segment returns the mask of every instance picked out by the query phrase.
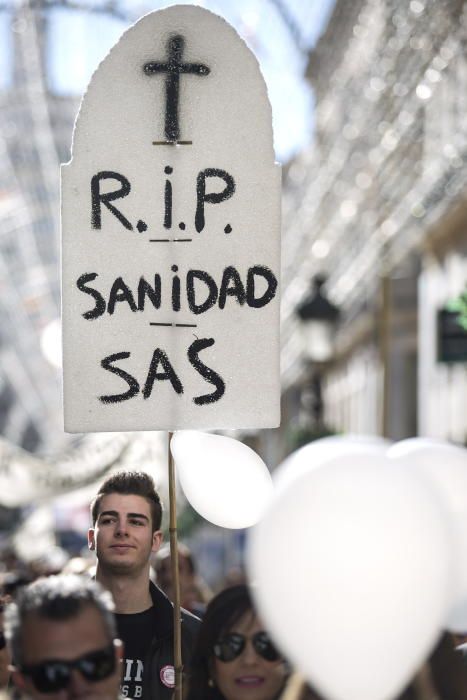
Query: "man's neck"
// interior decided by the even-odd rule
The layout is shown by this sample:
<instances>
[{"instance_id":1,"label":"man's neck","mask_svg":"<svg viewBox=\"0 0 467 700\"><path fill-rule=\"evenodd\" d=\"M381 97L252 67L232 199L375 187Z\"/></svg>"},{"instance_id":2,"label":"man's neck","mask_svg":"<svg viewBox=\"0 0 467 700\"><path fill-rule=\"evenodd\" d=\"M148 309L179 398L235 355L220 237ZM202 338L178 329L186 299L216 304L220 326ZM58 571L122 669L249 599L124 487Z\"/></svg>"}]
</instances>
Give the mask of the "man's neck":
<instances>
[{"instance_id":1,"label":"man's neck","mask_svg":"<svg viewBox=\"0 0 467 700\"><path fill-rule=\"evenodd\" d=\"M115 613L127 614L143 612L152 606L152 600L149 588L149 572L145 571L137 575L117 575L113 572L107 572L98 565L96 571L96 580L111 592L115 603Z\"/></svg>"}]
</instances>

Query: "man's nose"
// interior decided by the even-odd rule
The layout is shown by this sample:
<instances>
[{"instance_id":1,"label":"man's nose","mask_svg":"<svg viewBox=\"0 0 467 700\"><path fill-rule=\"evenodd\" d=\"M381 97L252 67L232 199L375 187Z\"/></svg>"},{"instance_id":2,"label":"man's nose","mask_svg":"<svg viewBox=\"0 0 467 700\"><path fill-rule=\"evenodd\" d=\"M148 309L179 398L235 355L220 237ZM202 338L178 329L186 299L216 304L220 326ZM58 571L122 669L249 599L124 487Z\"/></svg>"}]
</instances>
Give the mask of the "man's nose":
<instances>
[{"instance_id":1,"label":"man's nose","mask_svg":"<svg viewBox=\"0 0 467 700\"><path fill-rule=\"evenodd\" d=\"M68 691L67 698L71 699L82 697L89 689L89 684L80 672L76 669L72 669L68 686L67 691Z\"/></svg>"},{"instance_id":2,"label":"man's nose","mask_svg":"<svg viewBox=\"0 0 467 700\"><path fill-rule=\"evenodd\" d=\"M119 536L127 536L128 532L125 520L119 519L118 521L117 519L116 530L116 535Z\"/></svg>"}]
</instances>

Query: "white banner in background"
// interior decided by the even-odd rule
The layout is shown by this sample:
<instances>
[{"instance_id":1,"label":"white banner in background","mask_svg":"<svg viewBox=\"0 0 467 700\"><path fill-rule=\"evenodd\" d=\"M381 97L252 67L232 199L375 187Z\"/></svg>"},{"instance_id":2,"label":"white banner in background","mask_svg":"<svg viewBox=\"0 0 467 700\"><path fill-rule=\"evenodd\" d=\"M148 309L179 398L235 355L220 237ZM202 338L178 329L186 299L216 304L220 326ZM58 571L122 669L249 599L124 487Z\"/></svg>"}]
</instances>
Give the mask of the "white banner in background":
<instances>
[{"instance_id":1,"label":"white banner in background","mask_svg":"<svg viewBox=\"0 0 467 700\"><path fill-rule=\"evenodd\" d=\"M48 461L35 456L1 438L0 439L0 504L7 507L16 507L28 505L46 498L77 489L102 479L111 468L116 466L125 467L125 455L130 446L132 438L131 434L120 433L110 436L95 436L89 441L84 441L81 445L55 460Z\"/></svg>"}]
</instances>

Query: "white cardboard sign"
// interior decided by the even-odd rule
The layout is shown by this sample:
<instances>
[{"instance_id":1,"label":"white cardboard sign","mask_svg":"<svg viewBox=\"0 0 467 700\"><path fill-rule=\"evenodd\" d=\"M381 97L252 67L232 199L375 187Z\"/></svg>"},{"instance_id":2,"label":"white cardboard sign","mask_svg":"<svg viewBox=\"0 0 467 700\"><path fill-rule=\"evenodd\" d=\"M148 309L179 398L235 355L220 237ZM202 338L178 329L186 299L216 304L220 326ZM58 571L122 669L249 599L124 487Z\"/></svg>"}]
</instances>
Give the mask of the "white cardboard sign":
<instances>
[{"instance_id":1,"label":"white cardboard sign","mask_svg":"<svg viewBox=\"0 0 467 700\"><path fill-rule=\"evenodd\" d=\"M274 162L270 103L255 57L225 20L197 6L176 6L146 15L124 34L94 74L81 106L74 132L72 161L62 167L62 269L64 400L65 428L68 432L118 431L197 428L276 427L279 423L279 282L280 248L280 166Z\"/></svg>"}]
</instances>

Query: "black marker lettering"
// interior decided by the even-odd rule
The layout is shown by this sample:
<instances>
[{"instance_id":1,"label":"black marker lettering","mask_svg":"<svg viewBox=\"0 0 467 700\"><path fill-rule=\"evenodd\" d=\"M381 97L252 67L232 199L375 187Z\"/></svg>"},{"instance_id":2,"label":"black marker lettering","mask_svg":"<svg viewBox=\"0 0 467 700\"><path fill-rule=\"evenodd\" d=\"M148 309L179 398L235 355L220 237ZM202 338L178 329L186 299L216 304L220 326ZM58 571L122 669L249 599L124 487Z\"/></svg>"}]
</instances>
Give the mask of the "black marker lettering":
<instances>
[{"instance_id":1,"label":"black marker lettering","mask_svg":"<svg viewBox=\"0 0 467 700\"><path fill-rule=\"evenodd\" d=\"M172 185L170 180L166 179L165 186L164 202L165 206L164 217L164 228L170 229L172 225ZM170 174L174 171L170 166L166 166L164 171L166 174Z\"/></svg>"},{"instance_id":2,"label":"black marker lettering","mask_svg":"<svg viewBox=\"0 0 467 700\"><path fill-rule=\"evenodd\" d=\"M110 291L107 311L111 316L114 312L116 302L127 302L132 312L136 312L138 309L135 303L133 295L131 291L120 276L113 283Z\"/></svg>"},{"instance_id":3,"label":"black marker lettering","mask_svg":"<svg viewBox=\"0 0 467 700\"><path fill-rule=\"evenodd\" d=\"M197 205L195 217L195 228L198 233L202 231L205 225L204 206L205 202L210 203L219 203L231 197L235 191L235 183L233 178L230 174L223 170L214 168L208 168L198 173L197 180ZM225 188L220 192L216 192L206 193L206 177L217 177L222 179L225 183Z\"/></svg>"},{"instance_id":4,"label":"black marker lettering","mask_svg":"<svg viewBox=\"0 0 467 700\"><path fill-rule=\"evenodd\" d=\"M174 311L180 311L180 279L178 275L174 275L172 282L172 307ZM178 271L178 265L173 265L171 269L174 273Z\"/></svg>"},{"instance_id":5,"label":"black marker lettering","mask_svg":"<svg viewBox=\"0 0 467 700\"><path fill-rule=\"evenodd\" d=\"M82 314L83 317L88 320L97 318L105 312L106 306L105 301L101 294L95 289L86 286L87 283L97 278L98 274L96 273L85 273L79 277L76 283L79 290L93 297L96 303L94 308Z\"/></svg>"},{"instance_id":6,"label":"black marker lettering","mask_svg":"<svg viewBox=\"0 0 467 700\"><path fill-rule=\"evenodd\" d=\"M155 274L154 279L154 287L151 287L149 283L142 276L140 279L138 285L138 310L143 311L145 307L145 298L148 297L155 309L159 309L161 304L161 279L159 274Z\"/></svg>"},{"instance_id":7,"label":"black marker lettering","mask_svg":"<svg viewBox=\"0 0 467 700\"><path fill-rule=\"evenodd\" d=\"M203 350L215 344L214 338L202 338L194 341L188 349L188 359L192 365L204 379L215 386L216 390L212 393L199 396L193 398L193 402L197 405L203 405L217 401L225 394L225 383L218 373L208 367L199 359L198 354Z\"/></svg>"},{"instance_id":8,"label":"black marker lettering","mask_svg":"<svg viewBox=\"0 0 467 700\"><path fill-rule=\"evenodd\" d=\"M125 216L114 206L109 202L127 196L131 190L131 186L129 180L119 173L111 171L101 171L92 177L91 182L91 195L92 199L91 206L91 224L93 229L101 229L101 203L105 205L109 210L123 225L127 230L133 230L133 226ZM105 193L100 194L100 181L106 179L110 178L116 179L121 185L120 189Z\"/></svg>"},{"instance_id":9,"label":"black marker lettering","mask_svg":"<svg viewBox=\"0 0 467 700\"><path fill-rule=\"evenodd\" d=\"M190 270L187 274L186 284L187 286L187 298L190 311L195 314L200 314L208 310L217 302L218 292L217 286L214 280L207 272L200 270ZM194 284L195 278L205 283L208 289L208 296L202 304L197 304L196 301L195 288Z\"/></svg>"},{"instance_id":10,"label":"black marker lettering","mask_svg":"<svg viewBox=\"0 0 467 700\"><path fill-rule=\"evenodd\" d=\"M99 396L99 400L104 403L115 403L127 400L138 394L140 388L136 379L130 374L118 367L112 365L113 362L122 359L126 359L130 357L130 352L121 352L108 356L101 361L101 366L105 369L115 374L127 382L129 388L127 392L120 394Z\"/></svg>"},{"instance_id":11,"label":"black marker lettering","mask_svg":"<svg viewBox=\"0 0 467 700\"><path fill-rule=\"evenodd\" d=\"M233 296L237 298L237 302L241 305L245 304L246 296L245 289L238 272L235 267L229 266L224 270L219 293L219 308L224 310L227 296Z\"/></svg>"},{"instance_id":12,"label":"black marker lettering","mask_svg":"<svg viewBox=\"0 0 467 700\"><path fill-rule=\"evenodd\" d=\"M275 296L278 284L277 279L272 271L268 267L257 265L249 268L247 275L247 291L246 289L247 304L251 307L256 308L260 308L268 304ZM255 276L261 276L267 281L267 289L261 297L255 297Z\"/></svg>"},{"instance_id":13,"label":"black marker lettering","mask_svg":"<svg viewBox=\"0 0 467 700\"><path fill-rule=\"evenodd\" d=\"M158 348L156 348L153 354L145 385L143 391L143 397L146 399L150 397L152 392L154 382L157 378L158 381L169 380L177 394L183 394L183 386L168 358L165 352ZM157 372L159 363L161 364L164 371L162 372Z\"/></svg>"}]
</instances>

